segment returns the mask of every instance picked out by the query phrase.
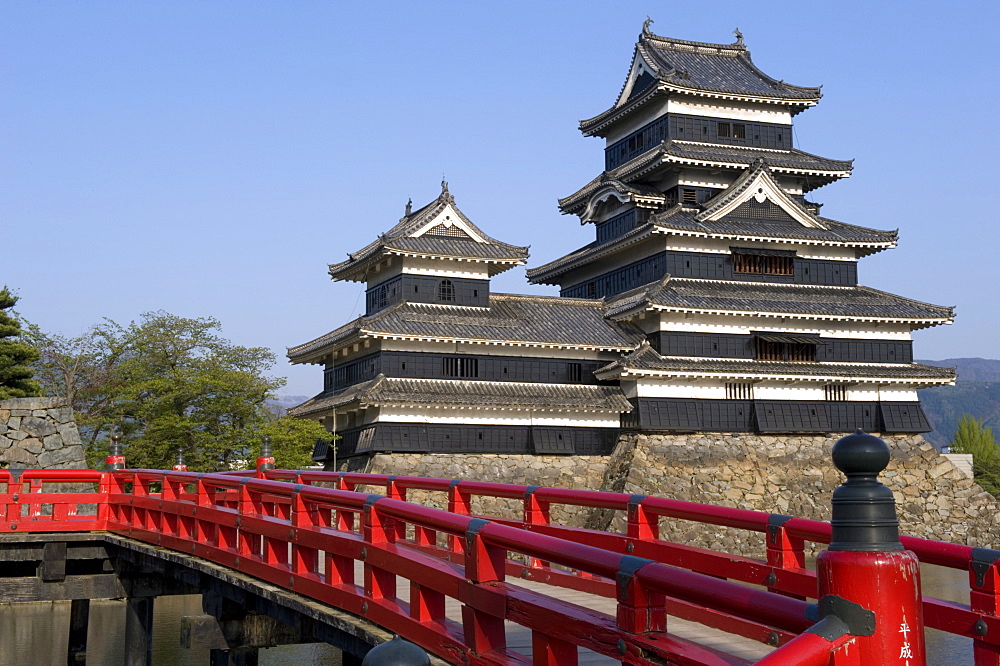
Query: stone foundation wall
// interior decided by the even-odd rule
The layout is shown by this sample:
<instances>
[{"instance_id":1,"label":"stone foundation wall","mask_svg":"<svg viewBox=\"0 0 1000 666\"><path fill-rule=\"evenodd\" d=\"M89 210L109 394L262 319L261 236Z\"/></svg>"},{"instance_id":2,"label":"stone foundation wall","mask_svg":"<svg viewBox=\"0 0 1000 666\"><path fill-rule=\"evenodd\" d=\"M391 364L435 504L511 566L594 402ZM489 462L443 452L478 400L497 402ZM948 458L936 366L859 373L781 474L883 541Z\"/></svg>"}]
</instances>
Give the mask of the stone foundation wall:
<instances>
[{"instance_id":1,"label":"stone foundation wall","mask_svg":"<svg viewBox=\"0 0 1000 666\"><path fill-rule=\"evenodd\" d=\"M16 398L0 401L0 467L51 469L87 468L84 453L72 410L63 398Z\"/></svg>"},{"instance_id":2,"label":"stone foundation wall","mask_svg":"<svg viewBox=\"0 0 1000 666\"><path fill-rule=\"evenodd\" d=\"M601 487L607 465L607 456L532 456L489 454L376 454L364 471L377 474L393 474L442 478L455 478L498 483L532 485L579 489L593 489ZM488 498L473 498L473 512L478 513L516 517L521 518L523 505L522 501ZM551 516L553 521L561 524L582 526L589 516L591 510L574 507L554 507ZM446 509L446 494L412 490L408 498L427 505Z\"/></svg>"},{"instance_id":3,"label":"stone foundation wall","mask_svg":"<svg viewBox=\"0 0 1000 666\"><path fill-rule=\"evenodd\" d=\"M842 436L775 436L702 433L694 434L623 434L611 456L561 456L382 454L372 457L363 472L466 479L653 495L715 505L735 507L829 521L831 493L844 479L831 460L832 445ZM893 457L880 479L894 491L903 534L976 546L1000 548L1000 503L918 435L885 436ZM661 535L668 540L755 557L764 556L763 535L727 528L713 528L692 522L662 520ZM619 513L565 507L552 511L554 523L622 531L625 519ZM482 500L474 504L474 512L520 517L521 501ZM411 499L443 508L444 493L414 494Z\"/></svg>"}]
</instances>

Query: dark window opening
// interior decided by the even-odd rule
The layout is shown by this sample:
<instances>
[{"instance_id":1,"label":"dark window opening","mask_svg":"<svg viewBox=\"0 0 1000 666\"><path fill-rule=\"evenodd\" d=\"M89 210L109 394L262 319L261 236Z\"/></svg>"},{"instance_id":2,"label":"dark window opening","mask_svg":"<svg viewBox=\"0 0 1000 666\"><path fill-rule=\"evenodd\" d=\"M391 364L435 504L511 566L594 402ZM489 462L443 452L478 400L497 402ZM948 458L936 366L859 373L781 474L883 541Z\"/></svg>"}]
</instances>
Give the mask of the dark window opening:
<instances>
[{"instance_id":1,"label":"dark window opening","mask_svg":"<svg viewBox=\"0 0 1000 666\"><path fill-rule=\"evenodd\" d=\"M757 360L797 362L814 362L816 357L816 344L770 341L757 339Z\"/></svg>"},{"instance_id":2,"label":"dark window opening","mask_svg":"<svg viewBox=\"0 0 1000 666\"><path fill-rule=\"evenodd\" d=\"M735 273L792 276L794 272L794 257L788 256L771 256L737 253L733 253L733 269Z\"/></svg>"},{"instance_id":3,"label":"dark window opening","mask_svg":"<svg viewBox=\"0 0 1000 666\"><path fill-rule=\"evenodd\" d=\"M446 357L442 359L442 374L447 377L470 378L475 378L479 376L478 365L478 359L474 358L458 357Z\"/></svg>"},{"instance_id":4,"label":"dark window opening","mask_svg":"<svg viewBox=\"0 0 1000 666\"><path fill-rule=\"evenodd\" d=\"M438 294L439 300L449 302L455 300L455 293L454 286L451 280L442 280L438 286Z\"/></svg>"},{"instance_id":5,"label":"dark window opening","mask_svg":"<svg viewBox=\"0 0 1000 666\"><path fill-rule=\"evenodd\" d=\"M693 204L697 204L697 191L693 189L682 189L682 203Z\"/></svg>"},{"instance_id":6,"label":"dark window opening","mask_svg":"<svg viewBox=\"0 0 1000 666\"><path fill-rule=\"evenodd\" d=\"M745 131L745 124L733 124L733 133L732 138L739 139L745 139L746 134Z\"/></svg>"},{"instance_id":7,"label":"dark window opening","mask_svg":"<svg viewBox=\"0 0 1000 666\"><path fill-rule=\"evenodd\" d=\"M717 135L721 138L727 138L731 137L731 124L727 122L717 122Z\"/></svg>"},{"instance_id":8,"label":"dark window opening","mask_svg":"<svg viewBox=\"0 0 1000 666\"><path fill-rule=\"evenodd\" d=\"M587 284L587 295L592 298L596 296L596 282L591 282Z\"/></svg>"},{"instance_id":9,"label":"dark window opening","mask_svg":"<svg viewBox=\"0 0 1000 666\"><path fill-rule=\"evenodd\" d=\"M570 383L581 383L583 379L582 364L580 363L567 363L567 381Z\"/></svg>"}]
</instances>

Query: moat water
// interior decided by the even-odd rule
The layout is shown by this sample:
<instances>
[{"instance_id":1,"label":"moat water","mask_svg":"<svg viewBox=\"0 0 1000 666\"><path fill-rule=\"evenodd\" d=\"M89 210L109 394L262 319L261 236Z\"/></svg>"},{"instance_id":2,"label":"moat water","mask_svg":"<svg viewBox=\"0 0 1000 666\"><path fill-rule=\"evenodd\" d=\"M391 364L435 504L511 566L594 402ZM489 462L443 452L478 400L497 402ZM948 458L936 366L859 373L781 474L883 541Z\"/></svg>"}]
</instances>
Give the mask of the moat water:
<instances>
[{"instance_id":1,"label":"moat water","mask_svg":"<svg viewBox=\"0 0 1000 666\"><path fill-rule=\"evenodd\" d=\"M58 666L65 665L69 622L69 602L46 602L26 604L0 604L0 666ZM180 647L180 624L182 616L202 614L200 596L166 596L155 599L154 608L153 663L157 665L202 666L208 661L208 651L204 649L185 649ZM91 602L88 642L88 665L122 664L125 609L122 601L101 600ZM301 666L308 664L340 665L339 650L324 644L281 646L260 650L260 664L274 666ZM923 594L968 605L968 573L934 566L923 566L922 571ZM972 640L935 630L927 630L928 664L972 664Z\"/></svg>"}]
</instances>

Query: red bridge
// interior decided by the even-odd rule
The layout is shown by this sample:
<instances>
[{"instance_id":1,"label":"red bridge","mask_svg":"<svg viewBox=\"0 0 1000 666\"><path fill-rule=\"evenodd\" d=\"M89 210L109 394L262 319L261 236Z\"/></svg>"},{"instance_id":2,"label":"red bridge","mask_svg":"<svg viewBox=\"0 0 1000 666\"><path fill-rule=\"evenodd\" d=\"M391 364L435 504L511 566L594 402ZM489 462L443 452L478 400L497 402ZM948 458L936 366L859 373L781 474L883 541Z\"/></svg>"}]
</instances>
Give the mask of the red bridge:
<instances>
[{"instance_id":1,"label":"red bridge","mask_svg":"<svg viewBox=\"0 0 1000 666\"><path fill-rule=\"evenodd\" d=\"M745 664L755 660L677 634L669 617L700 623L775 648L757 664L926 664L923 635L927 627L972 638L977 666L1000 666L1000 551L897 536L891 493L874 479L889 460L869 445L878 438L860 434L846 437L837 463L850 479L834 495L833 523L644 496L431 478L267 469L265 457L255 472L216 474L150 470L0 470L0 547L69 534L94 533L121 549L151 552L179 567L185 563L236 572L310 600L312 612L351 616L357 627L382 628L422 647L436 663L574 665L582 653L628 664ZM759 561L658 539L659 522L680 520L763 533L767 550ZM920 596L918 562L968 571L970 595L969 605ZM628 525L624 535L552 524L550 510L557 504L622 512ZM127 663L148 663L151 612L139 603L138 639L128 638ZM520 517L472 515L475 498L502 498L524 505ZM345 663L356 663L382 634L357 630L362 643L345 644ZM412 490L436 493L447 511L406 501ZM811 570L806 567L806 543L831 544ZM508 635L518 626L530 637L530 647L508 645ZM579 598L605 599L604 605L579 603ZM39 554L39 572L53 564Z\"/></svg>"}]
</instances>

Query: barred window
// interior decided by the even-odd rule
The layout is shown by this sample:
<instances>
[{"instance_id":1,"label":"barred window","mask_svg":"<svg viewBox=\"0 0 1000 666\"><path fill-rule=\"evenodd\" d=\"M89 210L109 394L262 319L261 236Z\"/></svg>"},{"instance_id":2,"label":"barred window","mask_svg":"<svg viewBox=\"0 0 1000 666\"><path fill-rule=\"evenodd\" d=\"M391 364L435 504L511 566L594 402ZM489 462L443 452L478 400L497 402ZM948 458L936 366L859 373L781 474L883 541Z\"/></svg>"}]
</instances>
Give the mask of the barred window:
<instances>
[{"instance_id":1,"label":"barred window","mask_svg":"<svg viewBox=\"0 0 1000 666\"><path fill-rule=\"evenodd\" d=\"M479 376L478 367L478 359L474 358L458 357L444 357L442 360L442 374L447 377L468 378L475 378Z\"/></svg>"},{"instance_id":2,"label":"barred window","mask_svg":"<svg viewBox=\"0 0 1000 666\"><path fill-rule=\"evenodd\" d=\"M733 124L732 128L733 130L732 138L739 139L745 139L746 133L744 124Z\"/></svg>"},{"instance_id":3,"label":"barred window","mask_svg":"<svg viewBox=\"0 0 1000 666\"><path fill-rule=\"evenodd\" d=\"M753 399L752 383L726 383L726 399L735 400L749 400Z\"/></svg>"},{"instance_id":4,"label":"barred window","mask_svg":"<svg viewBox=\"0 0 1000 666\"><path fill-rule=\"evenodd\" d=\"M583 379L582 364L580 363L567 363L567 383L581 383Z\"/></svg>"},{"instance_id":5,"label":"barred window","mask_svg":"<svg viewBox=\"0 0 1000 666\"><path fill-rule=\"evenodd\" d=\"M455 300L455 293L454 286L451 280L442 280L438 286L438 296L440 301L450 302Z\"/></svg>"},{"instance_id":6,"label":"barred window","mask_svg":"<svg viewBox=\"0 0 1000 666\"><path fill-rule=\"evenodd\" d=\"M847 401L847 385L838 385L832 384L824 386L825 392L825 399L829 401Z\"/></svg>"},{"instance_id":7,"label":"barred window","mask_svg":"<svg viewBox=\"0 0 1000 666\"><path fill-rule=\"evenodd\" d=\"M768 256L751 254L733 253L733 262L734 272L748 274L761 274L789 276L794 275L794 257L788 256Z\"/></svg>"},{"instance_id":8,"label":"barred window","mask_svg":"<svg viewBox=\"0 0 1000 666\"><path fill-rule=\"evenodd\" d=\"M731 124L727 122L717 122L717 133L718 137L723 138L729 138L731 135Z\"/></svg>"}]
</instances>

